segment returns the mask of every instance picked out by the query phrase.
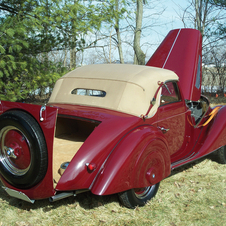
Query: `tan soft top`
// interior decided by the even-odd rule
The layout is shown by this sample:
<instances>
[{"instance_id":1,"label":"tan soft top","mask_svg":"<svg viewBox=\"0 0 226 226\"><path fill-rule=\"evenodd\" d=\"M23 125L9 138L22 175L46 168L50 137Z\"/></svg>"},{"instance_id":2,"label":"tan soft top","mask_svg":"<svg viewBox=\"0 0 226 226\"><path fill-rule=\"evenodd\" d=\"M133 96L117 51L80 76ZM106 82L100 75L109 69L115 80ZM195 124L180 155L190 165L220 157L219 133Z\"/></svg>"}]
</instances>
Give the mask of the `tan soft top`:
<instances>
[{"instance_id":1,"label":"tan soft top","mask_svg":"<svg viewBox=\"0 0 226 226\"><path fill-rule=\"evenodd\" d=\"M89 65L78 68L66 74L56 82L54 89L49 101L50 104L56 103L86 105L110 109L127 113L138 116L146 113L150 105L150 102L154 96L158 88L158 81L163 82L171 80L178 80L178 76L172 71L153 67L121 64L100 64L96 65ZM98 90L106 92L106 96L102 97L96 96L88 96L73 94L71 92L76 89ZM154 115L158 107L157 103L150 112L149 116ZM157 100L159 103L160 95L159 93Z\"/></svg>"}]
</instances>

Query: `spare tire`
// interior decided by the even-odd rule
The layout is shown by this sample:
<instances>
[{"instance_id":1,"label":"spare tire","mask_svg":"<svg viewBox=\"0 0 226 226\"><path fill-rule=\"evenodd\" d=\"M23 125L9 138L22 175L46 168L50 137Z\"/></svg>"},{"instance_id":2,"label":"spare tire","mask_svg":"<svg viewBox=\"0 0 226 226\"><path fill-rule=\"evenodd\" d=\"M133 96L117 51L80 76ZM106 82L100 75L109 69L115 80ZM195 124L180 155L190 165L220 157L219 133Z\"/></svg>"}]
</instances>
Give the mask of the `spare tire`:
<instances>
[{"instance_id":1,"label":"spare tire","mask_svg":"<svg viewBox=\"0 0 226 226\"><path fill-rule=\"evenodd\" d=\"M41 128L36 120L32 116L25 112L21 111L10 111L0 115L0 172L4 179L9 183L15 187L25 189L29 188L35 185L43 179L46 173L48 165L48 153L45 139Z\"/></svg>"}]
</instances>

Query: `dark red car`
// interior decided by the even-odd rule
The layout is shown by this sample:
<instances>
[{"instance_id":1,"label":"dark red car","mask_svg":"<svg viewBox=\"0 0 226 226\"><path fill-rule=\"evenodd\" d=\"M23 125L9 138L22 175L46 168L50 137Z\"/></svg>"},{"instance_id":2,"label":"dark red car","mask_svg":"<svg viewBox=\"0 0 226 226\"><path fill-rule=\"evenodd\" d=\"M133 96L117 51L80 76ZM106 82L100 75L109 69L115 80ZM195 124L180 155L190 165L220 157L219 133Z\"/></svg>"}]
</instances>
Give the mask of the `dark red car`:
<instances>
[{"instance_id":1,"label":"dark red car","mask_svg":"<svg viewBox=\"0 0 226 226\"><path fill-rule=\"evenodd\" d=\"M130 65L93 65L81 67L67 74L57 81L49 102L46 106L42 106L1 101L0 108L0 170L1 178L5 190L10 195L33 203L35 200L49 198L51 202L87 191L97 195L106 195L118 193L121 201L125 206L132 208L138 205L142 206L156 194L160 181L170 175L173 169L198 159L215 151L218 160L222 163L226 164L226 128L225 123L226 107L220 106L211 109L208 99L201 95L202 65L202 39L199 31L191 29L181 29L171 31L150 59L146 66Z\"/></svg>"}]
</instances>

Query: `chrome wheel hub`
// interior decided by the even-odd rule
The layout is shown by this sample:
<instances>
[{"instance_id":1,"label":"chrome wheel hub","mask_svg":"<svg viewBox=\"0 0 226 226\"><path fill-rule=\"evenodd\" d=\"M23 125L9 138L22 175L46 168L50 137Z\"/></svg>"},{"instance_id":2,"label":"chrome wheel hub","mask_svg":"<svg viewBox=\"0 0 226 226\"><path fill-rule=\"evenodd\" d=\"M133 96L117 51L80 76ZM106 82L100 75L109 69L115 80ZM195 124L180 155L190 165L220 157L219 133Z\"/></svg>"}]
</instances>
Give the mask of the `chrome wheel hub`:
<instances>
[{"instance_id":1,"label":"chrome wheel hub","mask_svg":"<svg viewBox=\"0 0 226 226\"><path fill-rule=\"evenodd\" d=\"M6 147L5 145L4 150L8 156L9 157L16 159L17 157L14 153L14 149L10 147Z\"/></svg>"},{"instance_id":2,"label":"chrome wheel hub","mask_svg":"<svg viewBox=\"0 0 226 226\"><path fill-rule=\"evenodd\" d=\"M14 175L19 176L21 176L27 173L30 167L31 156L30 153L30 144L26 137L21 130L13 126L5 126L7 127L3 127L0 131L0 160L3 165L8 171Z\"/></svg>"}]
</instances>

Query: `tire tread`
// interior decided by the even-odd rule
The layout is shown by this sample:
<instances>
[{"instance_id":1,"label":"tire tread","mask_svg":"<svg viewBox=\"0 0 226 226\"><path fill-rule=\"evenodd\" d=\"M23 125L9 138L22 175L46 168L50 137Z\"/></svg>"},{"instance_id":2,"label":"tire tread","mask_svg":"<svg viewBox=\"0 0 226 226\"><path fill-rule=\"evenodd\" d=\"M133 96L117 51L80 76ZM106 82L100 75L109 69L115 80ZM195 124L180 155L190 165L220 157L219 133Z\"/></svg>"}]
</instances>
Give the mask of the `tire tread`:
<instances>
[{"instance_id":1,"label":"tire tread","mask_svg":"<svg viewBox=\"0 0 226 226\"><path fill-rule=\"evenodd\" d=\"M215 152L215 157L218 163L222 164L226 164L226 146L222 147Z\"/></svg>"}]
</instances>

